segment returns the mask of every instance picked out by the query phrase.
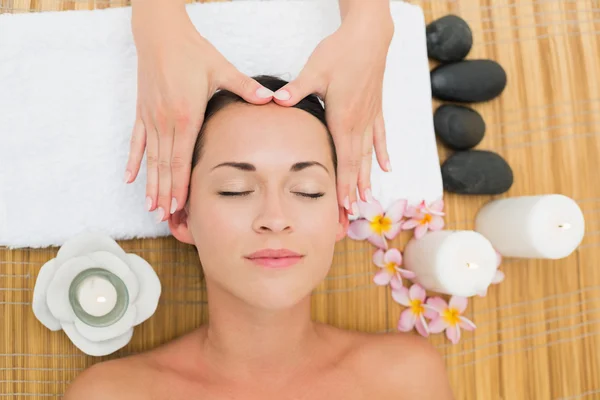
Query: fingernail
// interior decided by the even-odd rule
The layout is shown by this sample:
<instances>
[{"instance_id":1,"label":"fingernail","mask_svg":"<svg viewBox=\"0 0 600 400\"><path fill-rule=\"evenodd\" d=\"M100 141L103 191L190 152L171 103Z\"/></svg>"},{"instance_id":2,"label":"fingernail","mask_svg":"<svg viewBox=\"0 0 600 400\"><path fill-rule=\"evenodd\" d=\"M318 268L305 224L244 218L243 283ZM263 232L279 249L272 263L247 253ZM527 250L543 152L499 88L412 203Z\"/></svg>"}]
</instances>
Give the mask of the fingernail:
<instances>
[{"instance_id":1,"label":"fingernail","mask_svg":"<svg viewBox=\"0 0 600 400\"><path fill-rule=\"evenodd\" d=\"M152 203L153 203L151 198L150 197L146 197L146 205L147 211L150 211L152 207Z\"/></svg>"},{"instance_id":2,"label":"fingernail","mask_svg":"<svg viewBox=\"0 0 600 400\"><path fill-rule=\"evenodd\" d=\"M373 199L371 189L367 189L365 192L365 195L367 202L372 203L373 201Z\"/></svg>"},{"instance_id":3,"label":"fingernail","mask_svg":"<svg viewBox=\"0 0 600 400\"><path fill-rule=\"evenodd\" d=\"M286 90L280 90L274 93L274 97L279 100L285 101L290 99L291 97L290 93Z\"/></svg>"},{"instance_id":4,"label":"fingernail","mask_svg":"<svg viewBox=\"0 0 600 400\"><path fill-rule=\"evenodd\" d=\"M128 169L125 173L124 182L127 183L128 183L131 177L131 173Z\"/></svg>"},{"instance_id":5,"label":"fingernail","mask_svg":"<svg viewBox=\"0 0 600 400\"><path fill-rule=\"evenodd\" d=\"M170 214L172 214L176 211L178 203L177 202L176 198L173 197L172 200L171 205Z\"/></svg>"},{"instance_id":6,"label":"fingernail","mask_svg":"<svg viewBox=\"0 0 600 400\"><path fill-rule=\"evenodd\" d=\"M344 203L343 204L345 209L349 211L350 211L350 207L349 198L347 195L344 200Z\"/></svg>"},{"instance_id":7,"label":"fingernail","mask_svg":"<svg viewBox=\"0 0 600 400\"><path fill-rule=\"evenodd\" d=\"M156 223L160 223L164 217L164 211L162 207L159 207L157 211Z\"/></svg>"},{"instance_id":8,"label":"fingernail","mask_svg":"<svg viewBox=\"0 0 600 400\"><path fill-rule=\"evenodd\" d=\"M256 95L260 98L267 98L272 97L274 93L270 90L268 88L262 87L258 89L257 88Z\"/></svg>"},{"instance_id":9,"label":"fingernail","mask_svg":"<svg viewBox=\"0 0 600 400\"><path fill-rule=\"evenodd\" d=\"M353 202L352 205L352 212L354 216L358 216L359 212L359 210L358 206L356 202Z\"/></svg>"},{"instance_id":10,"label":"fingernail","mask_svg":"<svg viewBox=\"0 0 600 400\"><path fill-rule=\"evenodd\" d=\"M392 170L391 162L389 160L386 165L386 170L389 172L393 171Z\"/></svg>"}]
</instances>

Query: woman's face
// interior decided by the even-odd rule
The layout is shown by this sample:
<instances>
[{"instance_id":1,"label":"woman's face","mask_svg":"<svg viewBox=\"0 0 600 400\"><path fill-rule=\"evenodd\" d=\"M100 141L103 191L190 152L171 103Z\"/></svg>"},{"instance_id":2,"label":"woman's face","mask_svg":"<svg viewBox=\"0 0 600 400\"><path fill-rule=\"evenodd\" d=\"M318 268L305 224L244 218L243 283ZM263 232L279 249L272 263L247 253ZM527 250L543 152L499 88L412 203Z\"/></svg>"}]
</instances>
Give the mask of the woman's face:
<instances>
[{"instance_id":1,"label":"woman's face","mask_svg":"<svg viewBox=\"0 0 600 400\"><path fill-rule=\"evenodd\" d=\"M334 168L326 128L314 117L301 109L281 107L273 103L261 106L238 103L228 106L214 115L205 128L204 146L201 157L192 174L187 224L175 222L186 217L174 216L171 226L173 233L179 240L196 245L208 284L230 293L247 303L260 308L275 309L290 307L308 295L327 274L331 264L336 241L343 238L347 224L346 214L338 207ZM286 249L300 256L281 260L260 257L254 253L264 250Z\"/></svg>"}]
</instances>

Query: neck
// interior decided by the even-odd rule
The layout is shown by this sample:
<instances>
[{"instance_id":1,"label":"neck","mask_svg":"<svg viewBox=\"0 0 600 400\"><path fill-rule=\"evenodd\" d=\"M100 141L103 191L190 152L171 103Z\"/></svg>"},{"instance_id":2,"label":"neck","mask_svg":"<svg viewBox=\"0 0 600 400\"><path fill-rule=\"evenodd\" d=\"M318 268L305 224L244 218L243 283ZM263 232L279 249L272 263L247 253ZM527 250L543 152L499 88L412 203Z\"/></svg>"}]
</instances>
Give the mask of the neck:
<instances>
[{"instance_id":1,"label":"neck","mask_svg":"<svg viewBox=\"0 0 600 400\"><path fill-rule=\"evenodd\" d=\"M209 322L203 331L202 340L203 357L208 364L214 366L215 370L227 372L227 376L234 377L238 382L247 380L251 382L262 376L268 376L271 381L291 376L299 369L306 365L319 338L316 324L310 320L310 295L292 307L280 310L267 310L254 307L237 298L211 282L207 282L208 293Z\"/></svg>"}]
</instances>

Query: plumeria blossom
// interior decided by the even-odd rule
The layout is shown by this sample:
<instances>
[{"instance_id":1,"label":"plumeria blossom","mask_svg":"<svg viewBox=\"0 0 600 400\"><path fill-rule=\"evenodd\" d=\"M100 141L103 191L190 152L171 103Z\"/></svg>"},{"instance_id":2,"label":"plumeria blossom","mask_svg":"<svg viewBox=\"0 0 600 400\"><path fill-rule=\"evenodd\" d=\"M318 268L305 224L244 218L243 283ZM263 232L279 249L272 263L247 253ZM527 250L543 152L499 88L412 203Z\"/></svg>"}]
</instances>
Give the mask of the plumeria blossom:
<instances>
[{"instance_id":1,"label":"plumeria blossom","mask_svg":"<svg viewBox=\"0 0 600 400\"><path fill-rule=\"evenodd\" d=\"M445 214L443 211L444 203L442 199L436 201L429 206L423 200L418 206L409 206L404 214L411 219L403 223L402 229L405 230L415 229L414 234L416 240L420 238L429 230L435 231L440 230L444 227L444 219L442 218Z\"/></svg>"},{"instance_id":2,"label":"plumeria blossom","mask_svg":"<svg viewBox=\"0 0 600 400\"><path fill-rule=\"evenodd\" d=\"M358 203L361 218L352 222L349 227L348 231L348 235L351 239L358 240L367 240L378 248L387 249L388 247L386 239L393 240L401 230L401 221L407 204L407 200L398 200L391 204L389 208L384 212L383 208L377 200L370 203L359 201Z\"/></svg>"},{"instance_id":3,"label":"plumeria blossom","mask_svg":"<svg viewBox=\"0 0 600 400\"><path fill-rule=\"evenodd\" d=\"M380 249L375 252L373 256L373 262L377 267L382 268L374 275L374 281L377 285L384 286L390 284L393 289L402 287L402 278L412 279L416 276L413 272L399 267L402 263L402 255L398 249L393 248L386 251Z\"/></svg>"},{"instance_id":4,"label":"plumeria blossom","mask_svg":"<svg viewBox=\"0 0 600 400\"><path fill-rule=\"evenodd\" d=\"M436 312L437 314L430 322L428 326L430 333L439 333L445 330L447 338L454 344L459 342L461 335L460 328L470 331L473 331L476 327L474 323L462 315L467 306L467 299L463 297L452 296L450 300L449 304L440 297L431 298L427 300L427 306Z\"/></svg>"},{"instance_id":5,"label":"plumeria blossom","mask_svg":"<svg viewBox=\"0 0 600 400\"><path fill-rule=\"evenodd\" d=\"M397 290L392 290L392 296L395 301L403 306L407 307L401 314L398 324L398 331L407 332L415 328L419 334L425 337L429 335L430 331L425 317L430 318L437 316L437 313L426 304L426 292L424 288L418 284L413 284L410 288L402 287Z\"/></svg>"}]
</instances>

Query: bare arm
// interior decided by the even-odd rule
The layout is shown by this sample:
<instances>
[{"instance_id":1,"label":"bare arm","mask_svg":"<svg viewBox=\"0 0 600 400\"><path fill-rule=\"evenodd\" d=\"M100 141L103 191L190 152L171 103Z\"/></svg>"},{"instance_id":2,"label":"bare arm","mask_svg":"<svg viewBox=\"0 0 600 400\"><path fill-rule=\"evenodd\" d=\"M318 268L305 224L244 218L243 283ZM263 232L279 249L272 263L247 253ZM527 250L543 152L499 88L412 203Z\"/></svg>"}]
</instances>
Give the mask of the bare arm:
<instances>
[{"instance_id":1,"label":"bare arm","mask_svg":"<svg viewBox=\"0 0 600 400\"><path fill-rule=\"evenodd\" d=\"M386 17L390 17L390 4L389 0L339 0L340 11L342 22L350 12L354 14L358 13L361 14L365 13L382 15Z\"/></svg>"}]
</instances>

